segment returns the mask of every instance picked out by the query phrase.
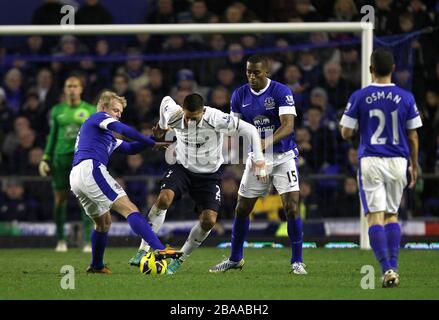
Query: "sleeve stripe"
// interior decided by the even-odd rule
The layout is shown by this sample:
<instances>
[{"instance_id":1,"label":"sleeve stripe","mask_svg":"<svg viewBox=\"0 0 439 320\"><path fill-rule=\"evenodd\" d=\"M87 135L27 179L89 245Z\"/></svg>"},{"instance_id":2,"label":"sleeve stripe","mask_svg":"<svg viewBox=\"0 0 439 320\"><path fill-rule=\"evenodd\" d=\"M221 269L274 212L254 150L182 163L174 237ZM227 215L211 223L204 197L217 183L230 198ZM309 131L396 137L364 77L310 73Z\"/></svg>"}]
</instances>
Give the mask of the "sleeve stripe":
<instances>
[{"instance_id":1,"label":"sleeve stripe","mask_svg":"<svg viewBox=\"0 0 439 320\"><path fill-rule=\"evenodd\" d=\"M414 129L418 128L422 126L422 122L420 117L418 116L414 118L407 121L406 124L406 129Z\"/></svg>"},{"instance_id":2,"label":"sleeve stripe","mask_svg":"<svg viewBox=\"0 0 439 320\"><path fill-rule=\"evenodd\" d=\"M110 123L118 121L113 118L108 118L99 123L99 127L103 129L107 130L107 127Z\"/></svg>"},{"instance_id":3,"label":"sleeve stripe","mask_svg":"<svg viewBox=\"0 0 439 320\"><path fill-rule=\"evenodd\" d=\"M296 109L294 106L280 106L279 109L279 115L290 114L297 116Z\"/></svg>"},{"instance_id":4,"label":"sleeve stripe","mask_svg":"<svg viewBox=\"0 0 439 320\"><path fill-rule=\"evenodd\" d=\"M342 117L341 122L340 120L340 125L347 128L354 129L357 127L358 121L358 120L344 114Z\"/></svg>"}]
</instances>

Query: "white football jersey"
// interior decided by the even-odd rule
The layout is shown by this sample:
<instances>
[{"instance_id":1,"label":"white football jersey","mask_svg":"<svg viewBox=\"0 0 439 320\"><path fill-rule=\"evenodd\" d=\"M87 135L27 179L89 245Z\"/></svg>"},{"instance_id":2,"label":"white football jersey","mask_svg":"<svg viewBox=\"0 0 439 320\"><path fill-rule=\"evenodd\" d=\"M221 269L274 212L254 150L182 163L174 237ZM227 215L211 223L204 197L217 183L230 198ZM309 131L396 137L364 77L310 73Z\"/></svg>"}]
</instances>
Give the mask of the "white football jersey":
<instances>
[{"instance_id":1,"label":"white football jersey","mask_svg":"<svg viewBox=\"0 0 439 320\"><path fill-rule=\"evenodd\" d=\"M162 101L160 108L160 115L159 126L163 129L173 128L177 139L176 146L176 160L188 170L195 173L212 173L217 171L224 162L222 151L223 149L223 136L236 131L239 125L239 119L223 112L217 109L205 106L202 120L197 123L190 121L186 125L182 107L178 105L171 97L167 96Z\"/></svg>"}]
</instances>

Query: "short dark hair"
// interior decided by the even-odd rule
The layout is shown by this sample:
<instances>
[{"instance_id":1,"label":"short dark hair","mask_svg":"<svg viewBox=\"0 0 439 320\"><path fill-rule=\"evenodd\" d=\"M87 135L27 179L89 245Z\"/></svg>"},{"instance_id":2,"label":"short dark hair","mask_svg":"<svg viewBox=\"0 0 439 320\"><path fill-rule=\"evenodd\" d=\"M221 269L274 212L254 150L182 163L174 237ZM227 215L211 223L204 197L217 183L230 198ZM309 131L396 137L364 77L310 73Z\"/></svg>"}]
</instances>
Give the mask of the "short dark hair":
<instances>
[{"instance_id":1,"label":"short dark hair","mask_svg":"<svg viewBox=\"0 0 439 320\"><path fill-rule=\"evenodd\" d=\"M258 63L262 63L263 65L267 65L267 57L266 57L262 55L251 55L247 60L247 62L254 64Z\"/></svg>"},{"instance_id":2,"label":"short dark hair","mask_svg":"<svg viewBox=\"0 0 439 320\"><path fill-rule=\"evenodd\" d=\"M196 93L194 93L186 96L183 103L183 108L191 112L195 112L201 110L203 107L204 109L204 102L202 96Z\"/></svg>"},{"instance_id":3,"label":"short dark hair","mask_svg":"<svg viewBox=\"0 0 439 320\"><path fill-rule=\"evenodd\" d=\"M373 68L373 72L379 76L386 76L392 73L394 62L393 54L388 50L384 48L380 48L375 50L374 50L371 56L371 65Z\"/></svg>"}]
</instances>

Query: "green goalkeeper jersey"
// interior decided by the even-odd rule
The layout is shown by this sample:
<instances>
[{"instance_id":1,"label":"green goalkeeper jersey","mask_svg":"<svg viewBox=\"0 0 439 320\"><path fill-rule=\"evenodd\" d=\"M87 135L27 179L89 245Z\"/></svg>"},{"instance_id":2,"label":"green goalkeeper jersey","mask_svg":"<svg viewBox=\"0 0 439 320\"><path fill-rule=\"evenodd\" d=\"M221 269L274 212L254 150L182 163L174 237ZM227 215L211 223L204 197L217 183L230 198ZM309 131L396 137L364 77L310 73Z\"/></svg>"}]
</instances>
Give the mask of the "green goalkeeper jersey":
<instances>
[{"instance_id":1,"label":"green goalkeeper jersey","mask_svg":"<svg viewBox=\"0 0 439 320\"><path fill-rule=\"evenodd\" d=\"M44 153L44 160L52 160L54 155L57 155L74 153L74 149L76 138L81 126L90 116L96 112L96 107L82 100L78 105L72 106L66 103L61 103L54 106L51 112L50 123L50 131Z\"/></svg>"}]
</instances>

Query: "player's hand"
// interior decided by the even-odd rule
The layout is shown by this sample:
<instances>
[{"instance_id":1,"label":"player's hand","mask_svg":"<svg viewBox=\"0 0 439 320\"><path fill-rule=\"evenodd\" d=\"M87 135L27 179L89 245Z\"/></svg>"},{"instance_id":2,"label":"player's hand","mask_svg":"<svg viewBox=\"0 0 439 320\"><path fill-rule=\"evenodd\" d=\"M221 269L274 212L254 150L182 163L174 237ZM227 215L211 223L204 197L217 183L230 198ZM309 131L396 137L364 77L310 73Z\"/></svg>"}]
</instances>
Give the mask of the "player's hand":
<instances>
[{"instance_id":1,"label":"player's hand","mask_svg":"<svg viewBox=\"0 0 439 320\"><path fill-rule=\"evenodd\" d=\"M408 168L410 176L410 183L408 187L411 189L413 189L416 185L417 178L418 174L417 169L413 169L412 165L411 167L410 165Z\"/></svg>"},{"instance_id":2,"label":"player's hand","mask_svg":"<svg viewBox=\"0 0 439 320\"><path fill-rule=\"evenodd\" d=\"M42 160L39 164L38 170L39 168L39 174L44 177L46 177L50 171L50 167L47 161Z\"/></svg>"},{"instance_id":3,"label":"player's hand","mask_svg":"<svg viewBox=\"0 0 439 320\"><path fill-rule=\"evenodd\" d=\"M263 182L267 182L269 177L266 169L266 165L264 160L259 160L253 163L253 169L254 173L258 180L262 181Z\"/></svg>"},{"instance_id":4,"label":"player's hand","mask_svg":"<svg viewBox=\"0 0 439 320\"><path fill-rule=\"evenodd\" d=\"M153 150L159 151L157 150L165 150L170 146L171 142L156 142L153 148Z\"/></svg>"},{"instance_id":5,"label":"player's hand","mask_svg":"<svg viewBox=\"0 0 439 320\"><path fill-rule=\"evenodd\" d=\"M167 131L167 130L161 128L158 123L152 128L153 134L153 136L159 139L163 138L163 137Z\"/></svg>"}]
</instances>

